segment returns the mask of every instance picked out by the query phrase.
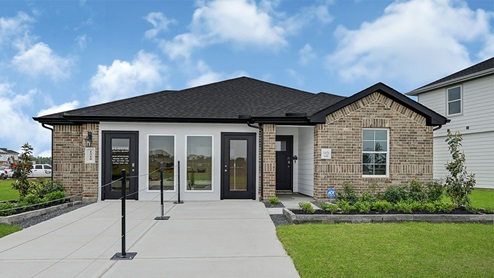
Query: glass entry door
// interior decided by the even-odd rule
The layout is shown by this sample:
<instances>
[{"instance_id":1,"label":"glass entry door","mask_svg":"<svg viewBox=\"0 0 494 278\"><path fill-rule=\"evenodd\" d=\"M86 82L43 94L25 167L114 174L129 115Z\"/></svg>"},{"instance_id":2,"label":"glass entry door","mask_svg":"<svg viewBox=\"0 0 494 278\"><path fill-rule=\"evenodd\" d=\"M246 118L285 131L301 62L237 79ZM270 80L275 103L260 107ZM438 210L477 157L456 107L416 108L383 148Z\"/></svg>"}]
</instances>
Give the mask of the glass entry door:
<instances>
[{"instance_id":1,"label":"glass entry door","mask_svg":"<svg viewBox=\"0 0 494 278\"><path fill-rule=\"evenodd\" d=\"M138 139L138 132L103 131L103 144L102 148L103 152L103 159L102 200L109 199L117 199L121 198L122 182L118 180L122 177L122 169L126 169L126 196L127 199L137 199L138 197L137 190L138 192L138 157L137 153Z\"/></svg>"},{"instance_id":2,"label":"glass entry door","mask_svg":"<svg viewBox=\"0 0 494 278\"><path fill-rule=\"evenodd\" d=\"M221 199L255 199L255 186L256 182L255 177L255 143L256 133L222 133L222 173L221 186L222 190L221 195Z\"/></svg>"}]
</instances>

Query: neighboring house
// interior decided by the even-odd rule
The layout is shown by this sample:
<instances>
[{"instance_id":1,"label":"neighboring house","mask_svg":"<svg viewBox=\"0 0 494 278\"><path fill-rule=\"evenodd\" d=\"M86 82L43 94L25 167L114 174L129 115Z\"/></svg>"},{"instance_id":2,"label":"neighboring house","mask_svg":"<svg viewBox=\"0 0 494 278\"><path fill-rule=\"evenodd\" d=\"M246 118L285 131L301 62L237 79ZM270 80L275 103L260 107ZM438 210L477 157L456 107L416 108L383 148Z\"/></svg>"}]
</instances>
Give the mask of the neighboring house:
<instances>
[{"instance_id":1,"label":"neighboring house","mask_svg":"<svg viewBox=\"0 0 494 278\"><path fill-rule=\"evenodd\" d=\"M165 199L176 199L177 190L181 191L181 198L186 200L265 199L275 196L277 191L293 191L325 200L327 188L341 189L344 183L348 182L363 190L376 183L383 185L402 184L414 178L424 181L432 180L432 165L433 127L444 125L447 119L380 82L348 98L325 93L314 94L246 77L233 79L177 91L164 91L49 115L33 118L47 128L53 126L53 177L64 184L69 195L82 194L84 199L109 199L120 198L120 181L111 183L120 177L123 167L131 177L129 187L131 198L142 200L159 200L159 162L164 164Z\"/></svg>"},{"instance_id":2,"label":"neighboring house","mask_svg":"<svg viewBox=\"0 0 494 278\"><path fill-rule=\"evenodd\" d=\"M487 60L457 72L407 93L411 96L417 96L420 103L443 115L451 120L447 127L434 131L434 178L445 178L448 173L445 168L446 163L452 160L448 147L445 141L448 129L454 132L459 131L463 138L461 149L465 152L467 171L476 175L476 187L485 188L494 188L494 57Z\"/></svg>"},{"instance_id":3,"label":"neighboring house","mask_svg":"<svg viewBox=\"0 0 494 278\"><path fill-rule=\"evenodd\" d=\"M12 150L10 150L6 148L0 148L0 166L3 165L9 165L8 159L9 157L13 157L16 161L18 158L19 153Z\"/></svg>"}]
</instances>

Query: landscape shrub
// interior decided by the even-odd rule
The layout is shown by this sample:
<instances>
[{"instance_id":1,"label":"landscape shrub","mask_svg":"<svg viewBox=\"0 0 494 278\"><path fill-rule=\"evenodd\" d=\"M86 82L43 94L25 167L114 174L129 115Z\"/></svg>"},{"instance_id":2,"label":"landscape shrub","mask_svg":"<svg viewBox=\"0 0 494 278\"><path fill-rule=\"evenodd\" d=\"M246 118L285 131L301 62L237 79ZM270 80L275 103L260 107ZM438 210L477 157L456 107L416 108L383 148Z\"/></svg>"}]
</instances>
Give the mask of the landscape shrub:
<instances>
[{"instance_id":1,"label":"landscape shrub","mask_svg":"<svg viewBox=\"0 0 494 278\"><path fill-rule=\"evenodd\" d=\"M28 194L30 183L28 179L29 174L32 172L32 168L33 166L31 161L33 148L27 143L21 147L22 149L21 153L18 157L18 161L14 161L13 157L9 158L10 165L13 172L13 178L17 180L12 183L12 188L18 190L20 196L24 196Z\"/></svg>"},{"instance_id":2,"label":"landscape shrub","mask_svg":"<svg viewBox=\"0 0 494 278\"><path fill-rule=\"evenodd\" d=\"M40 199L37 195L29 193L29 194L26 195L20 198L20 202L23 204L31 205L33 204L37 204L41 202L41 197Z\"/></svg>"},{"instance_id":3,"label":"landscape shrub","mask_svg":"<svg viewBox=\"0 0 494 278\"><path fill-rule=\"evenodd\" d=\"M341 209L342 213L348 213L352 212L354 208L353 207L350 203L344 200L338 203L338 207Z\"/></svg>"},{"instance_id":4,"label":"landscape shrub","mask_svg":"<svg viewBox=\"0 0 494 278\"><path fill-rule=\"evenodd\" d=\"M436 201L435 203L434 201L435 208L436 206L436 211L442 213L450 213L455 207L454 205L450 203L446 203L441 201Z\"/></svg>"},{"instance_id":5,"label":"landscape shrub","mask_svg":"<svg viewBox=\"0 0 494 278\"><path fill-rule=\"evenodd\" d=\"M381 194L382 198L387 201L391 203L396 204L401 201L409 199L408 198L408 193L405 187L403 186L390 186Z\"/></svg>"},{"instance_id":6,"label":"landscape shrub","mask_svg":"<svg viewBox=\"0 0 494 278\"><path fill-rule=\"evenodd\" d=\"M321 202L320 205L323 210L326 211L330 212L332 214L337 213L339 209L338 205L337 204L327 203Z\"/></svg>"},{"instance_id":7,"label":"landscape shrub","mask_svg":"<svg viewBox=\"0 0 494 278\"><path fill-rule=\"evenodd\" d=\"M417 180L418 179L412 179L405 187L408 192L407 194L407 198L408 200L412 200L417 202L421 202L425 201L427 197L426 194L425 189L422 184L422 183Z\"/></svg>"},{"instance_id":8,"label":"landscape shrub","mask_svg":"<svg viewBox=\"0 0 494 278\"><path fill-rule=\"evenodd\" d=\"M339 201L345 201L351 204L352 204L358 201L358 196L354 186L347 182L346 181L343 185L343 189L341 192L337 192L337 193L336 199Z\"/></svg>"},{"instance_id":9,"label":"landscape shrub","mask_svg":"<svg viewBox=\"0 0 494 278\"><path fill-rule=\"evenodd\" d=\"M305 213L312 214L315 212L315 209L313 208L311 203L309 202L299 202L299 206L301 210Z\"/></svg>"},{"instance_id":10,"label":"landscape shrub","mask_svg":"<svg viewBox=\"0 0 494 278\"><path fill-rule=\"evenodd\" d=\"M400 201L394 205L394 209L399 212L408 213L412 213L413 210L412 207L411 203L410 203L406 201Z\"/></svg>"},{"instance_id":11,"label":"landscape shrub","mask_svg":"<svg viewBox=\"0 0 494 278\"><path fill-rule=\"evenodd\" d=\"M10 202L4 202L0 203L0 216L7 216L11 215L15 212L14 208L15 210L16 205Z\"/></svg>"},{"instance_id":12,"label":"landscape shrub","mask_svg":"<svg viewBox=\"0 0 494 278\"><path fill-rule=\"evenodd\" d=\"M425 184L426 190L427 200L431 202L440 201L444 192L444 186L441 182L440 180L434 180L431 182L429 182Z\"/></svg>"},{"instance_id":13,"label":"landscape shrub","mask_svg":"<svg viewBox=\"0 0 494 278\"><path fill-rule=\"evenodd\" d=\"M64 188L62 184L58 181L53 181L50 179L46 179L42 178L37 180L30 183L29 193L34 194L40 197L41 198L47 194L54 192L60 191L63 192Z\"/></svg>"},{"instance_id":14,"label":"landscape shrub","mask_svg":"<svg viewBox=\"0 0 494 278\"><path fill-rule=\"evenodd\" d=\"M389 202L385 200L378 200L372 203L371 204L371 209L378 212L382 212L386 213L390 211L393 207L393 205Z\"/></svg>"},{"instance_id":15,"label":"landscape shrub","mask_svg":"<svg viewBox=\"0 0 494 278\"><path fill-rule=\"evenodd\" d=\"M61 191L52 191L54 192L47 193L42 200L42 202L50 202L49 204L51 205L64 203L65 201L64 197L65 198L66 197L65 192ZM58 200L54 202L51 202L55 200Z\"/></svg>"},{"instance_id":16,"label":"landscape shrub","mask_svg":"<svg viewBox=\"0 0 494 278\"><path fill-rule=\"evenodd\" d=\"M367 201L358 201L353 205L354 209L360 213L366 213L366 214L370 212L371 208L371 202Z\"/></svg>"},{"instance_id":17,"label":"landscape shrub","mask_svg":"<svg viewBox=\"0 0 494 278\"><path fill-rule=\"evenodd\" d=\"M279 198L277 197L271 197L269 200L270 204L274 206L275 204L276 206L279 202Z\"/></svg>"},{"instance_id":18,"label":"landscape shrub","mask_svg":"<svg viewBox=\"0 0 494 278\"><path fill-rule=\"evenodd\" d=\"M434 203L430 202L427 202L422 204L422 209L430 213L435 213L437 209Z\"/></svg>"},{"instance_id":19,"label":"landscape shrub","mask_svg":"<svg viewBox=\"0 0 494 278\"><path fill-rule=\"evenodd\" d=\"M366 190L359 196L358 201L363 202L373 202L377 200L378 199L374 196L376 195L371 192L372 191Z\"/></svg>"}]
</instances>

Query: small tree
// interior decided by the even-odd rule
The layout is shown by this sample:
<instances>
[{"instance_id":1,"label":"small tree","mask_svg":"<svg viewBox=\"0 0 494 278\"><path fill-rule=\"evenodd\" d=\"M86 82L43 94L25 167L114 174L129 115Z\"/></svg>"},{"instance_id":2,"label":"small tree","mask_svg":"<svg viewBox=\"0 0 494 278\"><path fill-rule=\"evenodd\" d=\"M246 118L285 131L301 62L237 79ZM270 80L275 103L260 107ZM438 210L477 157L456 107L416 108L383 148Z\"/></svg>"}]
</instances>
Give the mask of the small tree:
<instances>
[{"instance_id":1,"label":"small tree","mask_svg":"<svg viewBox=\"0 0 494 278\"><path fill-rule=\"evenodd\" d=\"M453 160L446 164L446 168L450 173L445 182L446 194L450 197L453 204L456 207L469 205L470 201L468 196L475 185L475 174L469 174L466 169L464 152L460 151L459 147L461 146L462 136L459 131L453 134L448 130L448 133L446 141L449 146L449 150Z\"/></svg>"},{"instance_id":2,"label":"small tree","mask_svg":"<svg viewBox=\"0 0 494 278\"><path fill-rule=\"evenodd\" d=\"M17 162L13 159L9 159L10 164L13 171L13 176L16 180L12 185L13 188L19 191L19 195L22 197L27 195L30 187L30 183L28 179L29 174L32 172L32 168L33 166L31 161L33 148L27 143L22 146L22 150Z\"/></svg>"}]
</instances>

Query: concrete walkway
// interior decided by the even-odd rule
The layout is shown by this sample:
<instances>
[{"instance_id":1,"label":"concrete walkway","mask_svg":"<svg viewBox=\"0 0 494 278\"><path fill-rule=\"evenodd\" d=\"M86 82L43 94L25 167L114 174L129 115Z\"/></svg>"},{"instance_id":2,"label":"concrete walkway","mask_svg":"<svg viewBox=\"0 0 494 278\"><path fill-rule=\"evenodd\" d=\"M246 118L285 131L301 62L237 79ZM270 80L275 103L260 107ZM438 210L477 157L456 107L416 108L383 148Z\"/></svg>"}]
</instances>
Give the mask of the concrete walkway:
<instances>
[{"instance_id":1,"label":"concrete walkway","mask_svg":"<svg viewBox=\"0 0 494 278\"><path fill-rule=\"evenodd\" d=\"M155 217L160 215L159 202L127 201L127 252L137 252L136 258L129 261L117 261L109 259L116 253L121 251L120 229L121 231L120 201L108 201L92 204L28 228L0 239L0 277L7 277L299 277L291 259L286 253L276 236L275 228L263 204L256 201L234 201L199 202L189 202L179 205L165 204L166 214L171 216L170 220L156 222Z\"/></svg>"}]
</instances>

